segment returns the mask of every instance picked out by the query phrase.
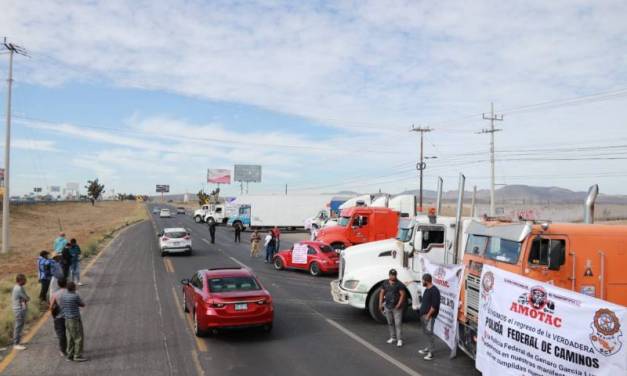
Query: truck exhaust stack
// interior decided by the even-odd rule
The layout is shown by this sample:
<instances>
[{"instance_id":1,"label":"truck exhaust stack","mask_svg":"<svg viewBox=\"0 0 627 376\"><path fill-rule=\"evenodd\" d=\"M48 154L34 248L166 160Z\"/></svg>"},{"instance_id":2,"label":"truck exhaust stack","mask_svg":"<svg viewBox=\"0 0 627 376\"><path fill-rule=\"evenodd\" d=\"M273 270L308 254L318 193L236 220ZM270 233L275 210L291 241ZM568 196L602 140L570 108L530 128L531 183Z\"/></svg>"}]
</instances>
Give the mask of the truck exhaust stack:
<instances>
[{"instance_id":1,"label":"truck exhaust stack","mask_svg":"<svg viewBox=\"0 0 627 376\"><path fill-rule=\"evenodd\" d=\"M443 181L442 177L438 177L437 187L436 206L436 215L439 216L441 215L442 195L443 187Z\"/></svg>"},{"instance_id":2,"label":"truck exhaust stack","mask_svg":"<svg viewBox=\"0 0 627 376\"><path fill-rule=\"evenodd\" d=\"M585 203L584 208L584 215L583 222L587 224L594 224L594 214L595 204L598 194L599 189L598 184L590 186L588 193Z\"/></svg>"},{"instance_id":3,"label":"truck exhaust stack","mask_svg":"<svg viewBox=\"0 0 627 376\"><path fill-rule=\"evenodd\" d=\"M465 177L461 172L459 176L458 193L456 213L455 234L453 246L454 257L452 263L456 264L457 262L460 250L460 239L462 235L462 225L463 205L465 185Z\"/></svg>"}]
</instances>

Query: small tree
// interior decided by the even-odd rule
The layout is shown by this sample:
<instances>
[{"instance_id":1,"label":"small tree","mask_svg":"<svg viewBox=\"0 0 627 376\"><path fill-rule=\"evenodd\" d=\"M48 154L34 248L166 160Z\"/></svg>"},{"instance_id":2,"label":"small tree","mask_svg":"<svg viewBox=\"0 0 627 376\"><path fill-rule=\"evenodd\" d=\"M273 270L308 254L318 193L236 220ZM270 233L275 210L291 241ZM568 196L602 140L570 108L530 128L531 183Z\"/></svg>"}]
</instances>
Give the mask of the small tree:
<instances>
[{"instance_id":1,"label":"small tree","mask_svg":"<svg viewBox=\"0 0 627 376\"><path fill-rule=\"evenodd\" d=\"M200 206L207 204L209 200L209 195L202 190L201 190L197 193L198 201Z\"/></svg>"},{"instance_id":2,"label":"small tree","mask_svg":"<svg viewBox=\"0 0 627 376\"><path fill-rule=\"evenodd\" d=\"M87 194L90 199L92 206L94 205L96 200L98 200L105 191L104 188L105 188L104 184L99 184L99 179L94 179L96 180L88 180L87 184L85 187L87 190Z\"/></svg>"}]
</instances>

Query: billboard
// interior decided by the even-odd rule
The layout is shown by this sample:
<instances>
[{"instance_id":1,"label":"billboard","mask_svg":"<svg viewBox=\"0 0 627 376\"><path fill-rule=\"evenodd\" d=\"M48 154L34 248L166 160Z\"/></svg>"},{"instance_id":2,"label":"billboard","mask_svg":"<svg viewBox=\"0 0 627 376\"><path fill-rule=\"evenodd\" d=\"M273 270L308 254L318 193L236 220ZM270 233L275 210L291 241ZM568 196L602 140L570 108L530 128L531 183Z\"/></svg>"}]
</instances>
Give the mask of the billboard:
<instances>
[{"instance_id":1,"label":"billboard","mask_svg":"<svg viewBox=\"0 0 627 376\"><path fill-rule=\"evenodd\" d=\"M251 165L236 164L234 167L234 181L241 182L261 182L261 165Z\"/></svg>"},{"instance_id":2,"label":"billboard","mask_svg":"<svg viewBox=\"0 0 627 376\"><path fill-rule=\"evenodd\" d=\"M226 169L207 169L207 183L227 184L231 184L231 174L230 170Z\"/></svg>"},{"instance_id":3,"label":"billboard","mask_svg":"<svg viewBox=\"0 0 627 376\"><path fill-rule=\"evenodd\" d=\"M33 190L33 192L38 193L42 192L42 188L40 187L34 187Z\"/></svg>"},{"instance_id":4,"label":"billboard","mask_svg":"<svg viewBox=\"0 0 627 376\"><path fill-rule=\"evenodd\" d=\"M61 191L61 187L59 186L49 186L48 189L49 187L49 192L59 192Z\"/></svg>"},{"instance_id":5,"label":"billboard","mask_svg":"<svg viewBox=\"0 0 627 376\"><path fill-rule=\"evenodd\" d=\"M66 182L66 189L69 190L74 191L78 191L79 187L79 183L72 182L68 182L67 184Z\"/></svg>"},{"instance_id":6,"label":"billboard","mask_svg":"<svg viewBox=\"0 0 627 376\"><path fill-rule=\"evenodd\" d=\"M159 193L165 193L169 192L169 185L156 185L156 192Z\"/></svg>"}]
</instances>

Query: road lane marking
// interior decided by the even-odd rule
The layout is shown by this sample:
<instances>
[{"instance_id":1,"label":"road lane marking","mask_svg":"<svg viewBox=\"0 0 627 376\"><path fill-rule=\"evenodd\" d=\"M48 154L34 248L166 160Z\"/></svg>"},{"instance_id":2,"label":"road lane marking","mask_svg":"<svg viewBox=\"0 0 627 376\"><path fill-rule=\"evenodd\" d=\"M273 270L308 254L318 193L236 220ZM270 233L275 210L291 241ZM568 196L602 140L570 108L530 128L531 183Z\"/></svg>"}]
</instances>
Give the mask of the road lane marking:
<instances>
[{"instance_id":1,"label":"road lane marking","mask_svg":"<svg viewBox=\"0 0 627 376\"><path fill-rule=\"evenodd\" d=\"M186 320L185 321L187 322L188 326L191 331L194 338L199 351L202 352L207 352L208 348L205 342L195 335L193 327L193 323L191 319L191 315L185 315Z\"/></svg>"},{"instance_id":2,"label":"road lane marking","mask_svg":"<svg viewBox=\"0 0 627 376\"><path fill-rule=\"evenodd\" d=\"M122 234L132 227L143 222L143 221L137 223L127 227L116 234L114 238L95 256L81 272L81 277L85 277L95 263L113 244L118 238ZM28 344L41 328L50 316L50 312L48 311L31 327L23 339L23 343ZM0 362L0 375L9 366L16 356L17 354L16 350L11 349L10 353Z\"/></svg>"},{"instance_id":3,"label":"road lane marking","mask_svg":"<svg viewBox=\"0 0 627 376\"><path fill-rule=\"evenodd\" d=\"M167 272L172 273L174 273L174 268L172 263L170 259L169 258L165 258L164 260L164 264Z\"/></svg>"},{"instance_id":4,"label":"road lane marking","mask_svg":"<svg viewBox=\"0 0 627 376\"><path fill-rule=\"evenodd\" d=\"M423 375L415 371L403 363L397 360L378 348L367 341L358 335L343 326L335 321L327 318L320 314L325 320L328 323L368 349L381 357L407 374L411 376L421 376Z\"/></svg>"},{"instance_id":5,"label":"road lane marking","mask_svg":"<svg viewBox=\"0 0 627 376\"><path fill-rule=\"evenodd\" d=\"M203 238L202 239L206 244L211 245L211 244L207 239Z\"/></svg>"},{"instance_id":6,"label":"road lane marking","mask_svg":"<svg viewBox=\"0 0 627 376\"><path fill-rule=\"evenodd\" d=\"M172 290L175 301L177 306L182 307L182 305L179 300L178 297L178 296L174 287L172 287ZM184 311L180 310L177 310L178 313L181 319L184 321L185 319Z\"/></svg>"},{"instance_id":7,"label":"road lane marking","mask_svg":"<svg viewBox=\"0 0 627 376\"><path fill-rule=\"evenodd\" d=\"M201 365L198 357L198 353L194 350L192 350L192 359L196 368L197 373L199 376L203 376L206 374L205 373Z\"/></svg>"},{"instance_id":8,"label":"road lane marking","mask_svg":"<svg viewBox=\"0 0 627 376\"><path fill-rule=\"evenodd\" d=\"M245 268L250 269L250 267L249 267L245 264L236 259L236 258L230 256L228 257L237 263L241 266Z\"/></svg>"}]
</instances>

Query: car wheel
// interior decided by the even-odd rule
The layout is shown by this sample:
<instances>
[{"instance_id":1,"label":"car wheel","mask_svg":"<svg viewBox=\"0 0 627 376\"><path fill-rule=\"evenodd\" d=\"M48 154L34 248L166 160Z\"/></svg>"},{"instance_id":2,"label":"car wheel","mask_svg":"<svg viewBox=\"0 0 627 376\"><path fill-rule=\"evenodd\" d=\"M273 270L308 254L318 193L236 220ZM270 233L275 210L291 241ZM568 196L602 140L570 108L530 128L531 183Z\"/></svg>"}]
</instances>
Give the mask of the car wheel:
<instances>
[{"instance_id":1,"label":"car wheel","mask_svg":"<svg viewBox=\"0 0 627 376\"><path fill-rule=\"evenodd\" d=\"M201 221L202 221L200 216L196 216L195 215L194 220L196 223L201 223Z\"/></svg>"},{"instance_id":2,"label":"car wheel","mask_svg":"<svg viewBox=\"0 0 627 376\"><path fill-rule=\"evenodd\" d=\"M368 302L368 310L372 318L377 322L381 323L385 323L386 321L385 317L383 313L380 309L378 299L381 289L380 285L378 288L376 288L370 296Z\"/></svg>"},{"instance_id":3,"label":"car wheel","mask_svg":"<svg viewBox=\"0 0 627 376\"><path fill-rule=\"evenodd\" d=\"M206 336L207 332L201 329L199 324L198 319L196 312L196 309L194 309L193 314L193 318L194 334L198 337L202 337Z\"/></svg>"},{"instance_id":4,"label":"car wheel","mask_svg":"<svg viewBox=\"0 0 627 376\"><path fill-rule=\"evenodd\" d=\"M275 257L274 262L274 266L276 270L282 270L284 267L282 259L279 257Z\"/></svg>"},{"instance_id":5,"label":"car wheel","mask_svg":"<svg viewBox=\"0 0 627 376\"><path fill-rule=\"evenodd\" d=\"M187 300L186 295L187 294L183 293L183 308L184 312L188 313L189 311L188 307L187 306Z\"/></svg>"},{"instance_id":6,"label":"car wheel","mask_svg":"<svg viewBox=\"0 0 627 376\"><path fill-rule=\"evenodd\" d=\"M319 276L321 273L320 268L317 262L313 262L310 264L309 271L312 276Z\"/></svg>"},{"instance_id":7,"label":"car wheel","mask_svg":"<svg viewBox=\"0 0 627 376\"><path fill-rule=\"evenodd\" d=\"M332 249L337 250L335 251L340 250L340 251L344 249L345 249L345 245L341 242L335 242L330 245Z\"/></svg>"}]
</instances>

